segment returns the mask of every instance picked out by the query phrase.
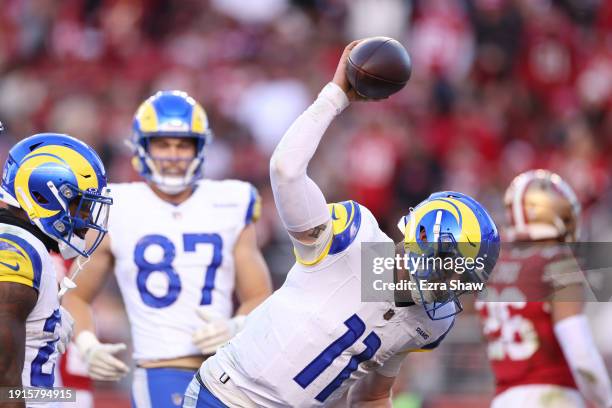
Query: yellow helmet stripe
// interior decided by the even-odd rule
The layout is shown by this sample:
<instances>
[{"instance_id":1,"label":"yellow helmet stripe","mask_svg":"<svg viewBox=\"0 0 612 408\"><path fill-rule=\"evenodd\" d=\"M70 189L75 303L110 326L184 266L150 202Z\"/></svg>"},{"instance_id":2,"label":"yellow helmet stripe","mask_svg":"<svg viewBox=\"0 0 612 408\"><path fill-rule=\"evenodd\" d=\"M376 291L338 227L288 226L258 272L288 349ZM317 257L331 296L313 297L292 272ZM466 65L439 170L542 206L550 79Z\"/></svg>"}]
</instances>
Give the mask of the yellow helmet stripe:
<instances>
[{"instance_id":1,"label":"yellow helmet stripe","mask_svg":"<svg viewBox=\"0 0 612 408\"><path fill-rule=\"evenodd\" d=\"M482 237L480 224L473 211L463 202L455 198L450 197L445 199L455 204L461 215L461 235L457 241L460 246L461 252L463 256L475 259L477 257L480 250L481 241Z\"/></svg>"},{"instance_id":2,"label":"yellow helmet stripe","mask_svg":"<svg viewBox=\"0 0 612 408\"><path fill-rule=\"evenodd\" d=\"M194 133L204 133L208 127L208 120L207 115L203 108L197 102L193 107L191 123L191 131Z\"/></svg>"},{"instance_id":3,"label":"yellow helmet stripe","mask_svg":"<svg viewBox=\"0 0 612 408\"><path fill-rule=\"evenodd\" d=\"M479 223L473 211L465 204L461 201L450 197L449 198L437 199L430 201L416 208L410 215L406 224L405 235L405 245L407 249L414 253L419 254L423 252L417 241L417 227L421 220L429 213L443 210L448 212L454 216L461 229L461 234L456 238L461 250L463 256L476 258L480 249L481 232Z\"/></svg>"},{"instance_id":4,"label":"yellow helmet stripe","mask_svg":"<svg viewBox=\"0 0 612 408\"><path fill-rule=\"evenodd\" d=\"M417 235L417 226L425 216L431 212L434 212L440 210L445 210L452 214L457 221L457 224L461 225L461 216L456 207L450 203L442 200L437 199L435 200L429 201L416 208L410 213L408 221L406 225L405 240L405 245L407 249L416 254L422 254L423 252L418 242Z\"/></svg>"},{"instance_id":5,"label":"yellow helmet stripe","mask_svg":"<svg viewBox=\"0 0 612 408\"><path fill-rule=\"evenodd\" d=\"M156 111L151 101L147 100L140 105L135 116L140 125L141 131L145 133L155 132L159 131L159 123Z\"/></svg>"},{"instance_id":6,"label":"yellow helmet stripe","mask_svg":"<svg viewBox=\"0 0 612 408\"><path fill-rule=\"evenodd\" d=\"M76 151L66 146L50 145L52 146L45 146L35 150L32 154L44 154L53 155L59 157L70 167L77 180L78 188L82 190L95 189L99 189L99 180L93 167L88 160Z\"/></svg>"},{"instance_id":7,"label":"yellow helmet stripe","mask_svg":"<svg viewBox=\"0 0 612 408\"><path fill-rule=\"evenodd\" d=\"M60 212L57 210L48 210L38 205L36 200L31 196L29 186L29 180L32 172L40 166L47 163L56 163L61 165L65 165L61 160L53 156L45 155L40 156L35 156L24 160L17 172L14 183L16 197L22 209L26 211L31 219L52 217Z\"/></svg>"}]
</instances>

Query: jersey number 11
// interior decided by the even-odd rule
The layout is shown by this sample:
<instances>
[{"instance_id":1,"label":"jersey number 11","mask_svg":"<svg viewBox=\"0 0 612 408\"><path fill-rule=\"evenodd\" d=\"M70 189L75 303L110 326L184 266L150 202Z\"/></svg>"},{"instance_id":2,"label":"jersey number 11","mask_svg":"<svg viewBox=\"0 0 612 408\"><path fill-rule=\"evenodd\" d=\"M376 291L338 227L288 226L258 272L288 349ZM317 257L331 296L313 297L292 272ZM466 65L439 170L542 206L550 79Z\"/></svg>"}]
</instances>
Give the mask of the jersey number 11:
<instances>
[{"instance_id":1,"label":"jersey number 11","mask_svg":"<svg viewBox=\"0 0 612 408\"><path fill-rule=\"evenodd\" d=\"M365 332L366 326L362 319L354 313L351 317L344 322L348 329L345 333L331 344L300 372L293 380L305 389L320 375L331 365L334 360L355 343ZM381 345L381 340L377 334L371 331L362 342L367 348L359 354L351 356L349 362L344 368L315 398L318 402L323 402L357 369L359 364L372 358Z\"/></svg>"}]
</instances>

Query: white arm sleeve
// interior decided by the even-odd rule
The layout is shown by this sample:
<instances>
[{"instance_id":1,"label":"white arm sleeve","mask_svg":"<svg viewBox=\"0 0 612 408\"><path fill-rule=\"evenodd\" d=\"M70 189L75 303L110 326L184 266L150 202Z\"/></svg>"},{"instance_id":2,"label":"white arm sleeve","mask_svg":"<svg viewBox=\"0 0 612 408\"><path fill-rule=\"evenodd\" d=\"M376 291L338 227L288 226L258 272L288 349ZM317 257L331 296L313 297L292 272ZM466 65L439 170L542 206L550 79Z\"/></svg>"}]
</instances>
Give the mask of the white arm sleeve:
<instances>
[{"instance_id":1,"label":"white arm sleeve","mask_svg":"<svg viewBox=\"0 0 612 408\"><path fill-rule=\"evenodd\" d=\"M585 398L600 408L612 408L612 389L609 376L602 358L597 349L592 337L586 315L579 314L561 320L555 324L554 331L580 391Z\"/></svg>"},{"instance_id":2,"label":"white arm sleeve","mask_svg":"<svg viewBox=\"0 0 612 408\"><path fill-rule=\"evenodd\" d=\"M323 135L335 116L347 107L349 102L345 93L337 84L329 83L323 89L314 103L303 113L298 117L284 135L273 153L270 163L271 184L277 209L286 229L290 232L302 232L326 223L330 220L330 216L326 201L323 194L319 188L306 174L307 167L316 150Z\"/></svg>"}]
</instances>

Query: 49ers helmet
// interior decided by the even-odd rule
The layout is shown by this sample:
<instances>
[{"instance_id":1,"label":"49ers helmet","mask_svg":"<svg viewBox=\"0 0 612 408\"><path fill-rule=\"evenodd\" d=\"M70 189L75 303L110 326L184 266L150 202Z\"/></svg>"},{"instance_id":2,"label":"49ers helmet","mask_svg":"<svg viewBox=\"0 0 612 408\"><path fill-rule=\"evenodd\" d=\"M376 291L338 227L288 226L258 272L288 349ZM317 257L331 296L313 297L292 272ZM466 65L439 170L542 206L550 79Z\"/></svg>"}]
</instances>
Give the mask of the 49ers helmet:
<instances>
[{"instance_id":1,"label":"49ers helmet","mask_svg":"<svg viewBox=\"0 0 612 408\"><path fill-rule=\"evenodd\" d=\"M509 214L511 227L509 231L511 237L517 240L527 240L534 241L556 239L568 242L576 241L579 228L579 221L581 206L573 190L559 175L545 169L538 169L522 173L515 178L506 191L504 201Z\"/></svg>"}]
</instances>

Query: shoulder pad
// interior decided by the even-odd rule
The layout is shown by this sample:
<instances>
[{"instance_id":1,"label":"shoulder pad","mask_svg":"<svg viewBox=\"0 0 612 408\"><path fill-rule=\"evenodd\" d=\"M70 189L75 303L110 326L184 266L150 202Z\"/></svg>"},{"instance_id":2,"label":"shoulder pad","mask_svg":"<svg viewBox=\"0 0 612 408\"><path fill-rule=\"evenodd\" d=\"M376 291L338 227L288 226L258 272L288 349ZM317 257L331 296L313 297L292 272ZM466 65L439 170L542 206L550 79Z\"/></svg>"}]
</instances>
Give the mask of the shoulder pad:
<instances>
[{"instance_id":1,"label":"shoulder pad","mask_svg":"<svg viewBox=\"0 0 612 408\"><path fill-rule=\"evenodd\" d=\"M257 190L254 186L250 185L250 189L249 202L247 208L245 219L245 225L256 222L258 221L261 215L261 198Z\"/></svg>"},{"instance_id":2,"label":"shoulder pad","mask_svg":"<svg viewBox=\"0 0 612 408\"><path fill-rule=\"evenodd\" d=\"M329 254L335 254L344 251L354 240L358 232L361 225L361 213L359 204L351 200L338 203L327 204L331 213L333 237L332 242L329 250Z\"/></svg>"},{"instance_id":3,"label":"shoulder pad","mask_svg":"<svg viewBox=\"0 0 612 408\"><path fill-rule=\"evenodd\" d=\"M42 262L40 256L34 247L23 238L13 234L4 233L0 235L0 282L14 282L23 284L32 287L37 290L39 289L42 272Z\"/></svg>"}]
</instances>

